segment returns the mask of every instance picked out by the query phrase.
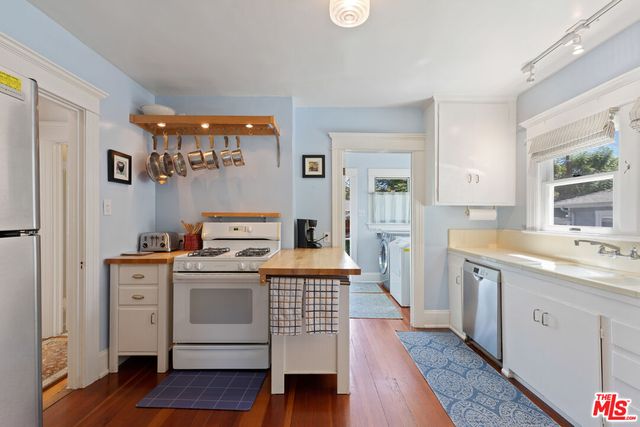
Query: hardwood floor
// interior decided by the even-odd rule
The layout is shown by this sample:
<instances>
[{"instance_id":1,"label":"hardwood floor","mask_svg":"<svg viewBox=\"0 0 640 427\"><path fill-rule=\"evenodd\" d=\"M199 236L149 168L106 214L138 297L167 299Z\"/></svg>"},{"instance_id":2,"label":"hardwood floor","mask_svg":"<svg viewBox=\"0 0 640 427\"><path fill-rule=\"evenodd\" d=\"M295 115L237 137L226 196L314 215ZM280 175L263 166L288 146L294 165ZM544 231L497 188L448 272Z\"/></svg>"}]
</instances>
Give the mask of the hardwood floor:
<instances>
[{"instance_id":1,"label":"hardwood floor","mask_svg":"<svg viewBox=\"0 0 640 427\"><path fill-rule=\"evenodd\" d=\"M402 309L404 320L376 319L351 319L351 395L336 395L336 375L291 375L286 377L286 395L270 395L270 377L266 380L251 411L245 412L165 409L137 409L135 404L167 375L155 373L155 358L132 358L122 365L119 373L109 375L83 390L75 391L57 402L43 413L45 427L64 426L164 426L389 426L451 426L452 422L396 336L395 330L410 331L408 309ZM551 414L554 419L562 425L570 425L528 392L529 397Z\"/></svg>"}]
</instances>

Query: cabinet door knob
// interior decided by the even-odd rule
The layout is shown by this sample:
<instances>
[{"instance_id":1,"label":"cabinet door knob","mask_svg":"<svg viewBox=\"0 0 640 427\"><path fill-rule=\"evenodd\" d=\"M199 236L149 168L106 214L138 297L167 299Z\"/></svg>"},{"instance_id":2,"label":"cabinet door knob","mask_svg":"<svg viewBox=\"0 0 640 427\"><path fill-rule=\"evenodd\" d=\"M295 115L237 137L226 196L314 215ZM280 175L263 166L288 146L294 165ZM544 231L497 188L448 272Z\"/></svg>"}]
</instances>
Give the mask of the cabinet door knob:
<instances>
[{"instance_id":1,"label":"cabinet door knob","mask_svg":"<svg viewBox=\"0 0 640 427\"><path fill-rule=\"evenodd\" d=\"M144 295L137 294L133 294L135 295L132 295L132 299L136 300L140 300L144 299Z\"/></svg>"},{"instance_id":2,"label":"cabinet door knob","mask_svg":"<svg viewBox=\"0 0 640 427\"><path fill-rule=\"evenodd\" d=\"M144 274L138 273L132 275L132 278L137 279L143 279L145 277Z\"/></svg>"},{"instance_id":3,"label":"cabinet door knob","mask_svg":"<svg viewBox=\"0 0 640 427\"><path fill-rule=\"evenodd\" d=\"M533 321L536 322L540 322L540 318L539 320L538 315L541 311L540 309L534 309L533 312Z\"/></svg>"},{"instance_id":4,"label":"cabinet door knob","mask_svg":"<svg viewBox=\"0 0 640 427\"><path fill-rule=\"evenodd\" d=\"M154 311L152 314L151 312L150 320L151 324L155 324L156 323L155 318L156 314Z\"/></svg>"},{"instance_id":5,"label":"cabinet door knob","mask_svg":"<svg viewBox=\"0 0 640 427\"><path fill-rule=\"evenodd\" d=\"M549 314L548 312L543 312L542 315L541 320L541 324L546 327L550 326L549 325L548 321L547 323L547 318Z\"/></svg>"},{"instance_id":6,"label":"cabinet door knob","mask_svg":"<svg viewBox=\"0 0 640 427\"><path fill-rule=\"evenodd\" d=\"M479 183L480 182L480 178L479 174L474 175L476 176L476 183Z\"/></svg>"}]
</instances>

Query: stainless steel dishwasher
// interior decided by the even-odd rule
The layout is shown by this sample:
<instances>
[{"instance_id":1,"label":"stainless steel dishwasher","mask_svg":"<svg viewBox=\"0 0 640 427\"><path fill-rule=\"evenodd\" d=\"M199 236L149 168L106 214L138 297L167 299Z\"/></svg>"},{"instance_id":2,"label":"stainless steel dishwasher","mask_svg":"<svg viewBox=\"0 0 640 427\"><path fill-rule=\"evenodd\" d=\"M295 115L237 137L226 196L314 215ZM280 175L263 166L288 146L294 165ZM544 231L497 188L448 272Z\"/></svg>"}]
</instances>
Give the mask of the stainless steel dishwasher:
<instances>
[{"instance_id":1,"label":"stainless steel dishwasher","mask_svg":"<svg viewBox=\"0 0 640 427\"><path fill-rule=\"evenodd\" d=\"M466 261L463 270L463 332L487 354L498 361L502 360L501 300L501 290L500 271L491 268Z\"/></svg>"}]
</instances>

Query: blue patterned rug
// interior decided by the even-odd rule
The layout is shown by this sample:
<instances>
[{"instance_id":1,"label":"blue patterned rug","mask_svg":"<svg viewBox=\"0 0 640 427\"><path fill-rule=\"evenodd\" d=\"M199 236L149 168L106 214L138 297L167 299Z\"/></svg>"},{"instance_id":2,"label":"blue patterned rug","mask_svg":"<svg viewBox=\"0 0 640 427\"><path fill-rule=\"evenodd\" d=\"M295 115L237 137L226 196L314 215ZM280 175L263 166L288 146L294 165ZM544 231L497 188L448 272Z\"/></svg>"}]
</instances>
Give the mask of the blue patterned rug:
<instances>
[{"instance_id":1,"label":"blue patterned rug","mask_svg":"<svg viewBox=\"0 0 640 427\"><path fill-rule=\"evenodd\" d=\"M377 318L402 319L402 316L400 312L385 294L381 293L350 293L350 299L349 303L350 307L350 318Z\"/></svg>"},{"instance_id":2,"label":"blue patterned rug","mask_svg":"<svg viewBox=\"0 0 640 427\"><path fill-rule=\"evenodd\" d=\"M383 291L378 283L372 282L352 282L349 287L351 293L383 293Z\"/></svg>"},{"instance_id":3,"label":"blue patterned rug","mask_svg":"<svg viewBox=\"0 0 640 427\"><path fill-rule=\"evenodd\" d=\"M457 336L450 332L395 332L456 426L558 426L555 422L514 386L471 349Z\"/></svg>"}]
</instances>

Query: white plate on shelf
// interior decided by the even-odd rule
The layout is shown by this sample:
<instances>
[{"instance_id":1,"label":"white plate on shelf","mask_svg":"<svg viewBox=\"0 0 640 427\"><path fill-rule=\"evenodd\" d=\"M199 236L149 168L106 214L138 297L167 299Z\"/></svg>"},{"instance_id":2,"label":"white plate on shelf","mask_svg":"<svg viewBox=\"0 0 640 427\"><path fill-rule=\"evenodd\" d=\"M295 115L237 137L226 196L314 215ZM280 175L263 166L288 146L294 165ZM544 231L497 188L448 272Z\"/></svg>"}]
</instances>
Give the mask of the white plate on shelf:
<instances>
[{"instance_id":1,"label":"white plate on shelf","mask_svg":"<svg viewBox=\"0 0 640 427\"><path fill-rule=\"evenodd\" d=\"M149 105L144 105L140 107L140 109L144 115L174 115L176 114L175 110L167 106L162 105L158 104L151 104Z\"/></svg>"}]
</instances>

